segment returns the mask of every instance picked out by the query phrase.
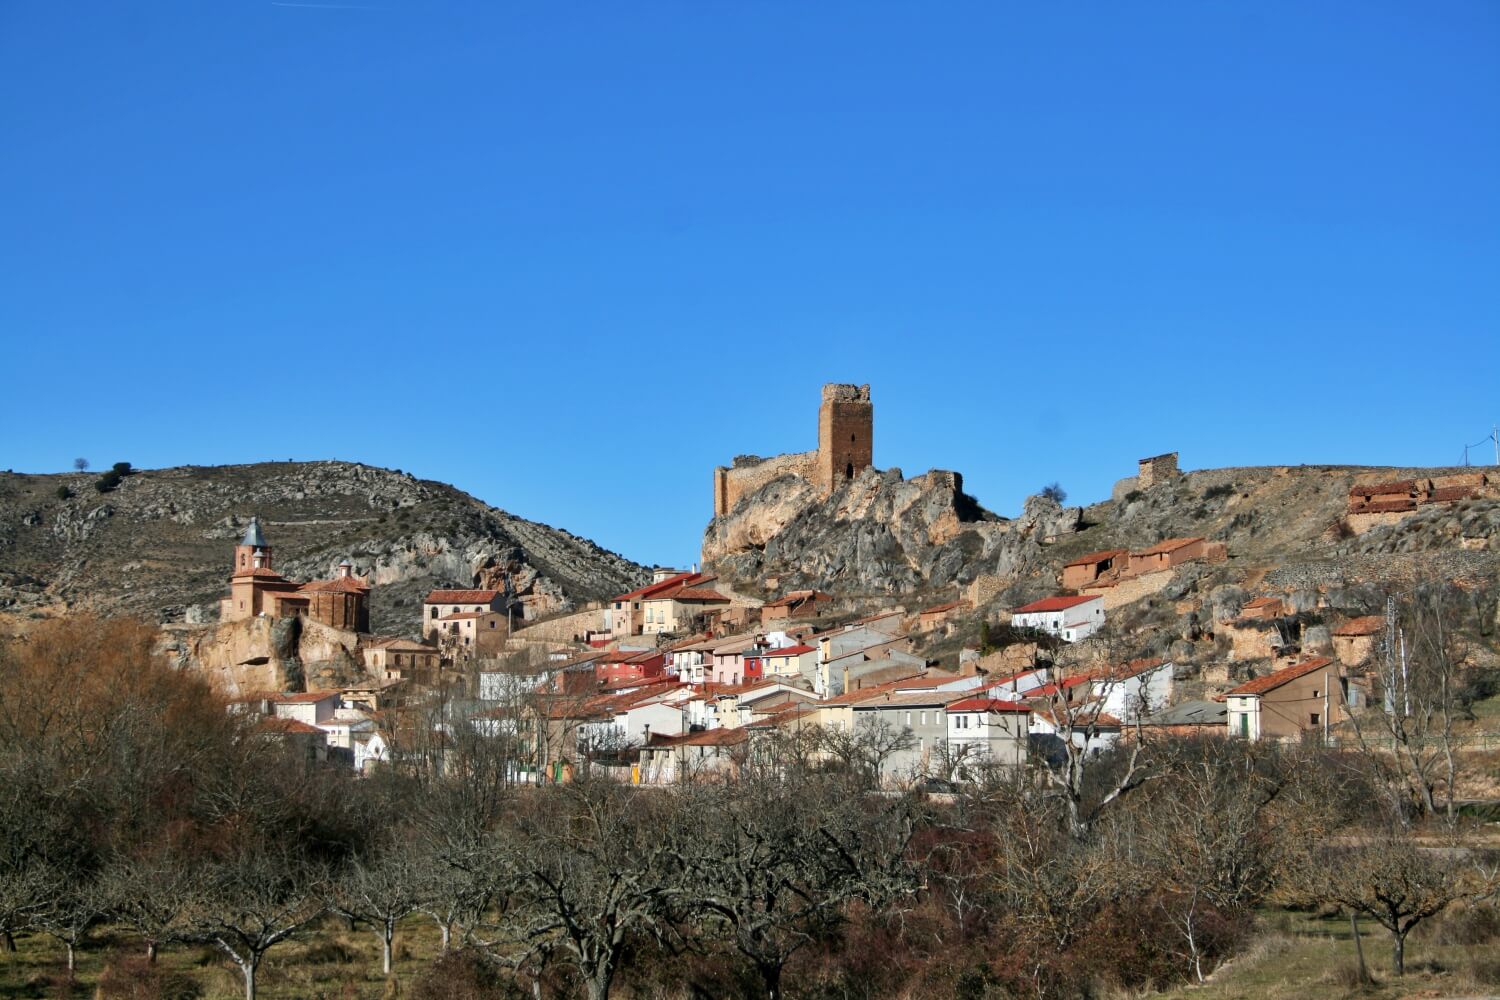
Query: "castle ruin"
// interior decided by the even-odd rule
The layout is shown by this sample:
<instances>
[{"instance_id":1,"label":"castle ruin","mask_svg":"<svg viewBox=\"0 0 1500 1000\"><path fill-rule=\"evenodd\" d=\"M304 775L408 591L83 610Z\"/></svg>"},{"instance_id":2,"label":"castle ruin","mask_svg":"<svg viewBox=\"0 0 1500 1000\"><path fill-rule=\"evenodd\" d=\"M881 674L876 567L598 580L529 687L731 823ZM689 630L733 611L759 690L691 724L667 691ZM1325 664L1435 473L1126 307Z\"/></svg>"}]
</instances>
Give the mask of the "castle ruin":
<instances>
[{"instance_id":1,"label":"castle ruin","mask_svg":"<svg viewBox=\"0 0 1500 1000\"><path fill-rule=\"evenodd\" d=\"M827 384L823 386L818 422L818 448L814 451L782 455L766 459L753 456L737 456L732 467L717 467L714 472L714 517L721 517L729 513L740 498L785 475L797 475L815 485L824 496L872 465L873 449L873 409L869 385Z\"/></svg>"}]
</instances>

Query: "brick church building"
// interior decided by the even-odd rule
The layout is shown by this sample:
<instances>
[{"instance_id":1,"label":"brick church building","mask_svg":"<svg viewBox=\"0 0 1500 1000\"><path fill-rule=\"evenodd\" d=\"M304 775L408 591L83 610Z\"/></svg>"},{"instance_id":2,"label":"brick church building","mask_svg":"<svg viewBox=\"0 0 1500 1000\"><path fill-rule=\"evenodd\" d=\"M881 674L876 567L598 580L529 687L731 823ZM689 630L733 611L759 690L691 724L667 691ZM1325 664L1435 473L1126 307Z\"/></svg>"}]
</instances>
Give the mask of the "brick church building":
<instances>
[{"instance_id":1,"label":"brick church building","mask_svg":"<svg viewBox=\"0 0 1500 1000\"><path fill-rule=\"evenodd\" d=\"M220 620L226 622L247 619L262 615L275 618L301 616L341 630L369 633L368 583L354 575L351 563L347 559L338 566L335 578L298 584L284 578L273 570L272 553L257 518L252 517L244 536L236 547L229 596L221 601Z\"/></svg>"}]
</instances>

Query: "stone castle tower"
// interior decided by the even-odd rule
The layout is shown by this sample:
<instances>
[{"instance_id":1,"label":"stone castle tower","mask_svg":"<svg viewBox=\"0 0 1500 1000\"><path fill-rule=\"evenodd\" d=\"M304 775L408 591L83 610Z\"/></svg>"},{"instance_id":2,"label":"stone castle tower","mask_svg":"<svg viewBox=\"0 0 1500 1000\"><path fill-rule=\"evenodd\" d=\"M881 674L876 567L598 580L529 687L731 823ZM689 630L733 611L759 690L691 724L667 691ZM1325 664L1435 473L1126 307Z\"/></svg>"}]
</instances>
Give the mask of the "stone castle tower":
<instances>
[{"instance_id":1,"label":"stone castle tower","mask_svg":"<svg viewBox=\"0 0 1500 1000\"><path fill-rule=\"evenodd\" d=\"M819 417L819 433L815 475L815 482L825 495L872 465L873 449L873 408L869 385L828 384L823 386Z\"/></svg>"},{"instance_id":2,"label":"stone castle tower","mask_svg":"<svg viewBox=\"0 0 1500 1000\"><path fill-rule=\"evenodd\" d=\"M717 467L714 473L714 517L721 517L729 513L741 497L751 493L780 476L797 475L812 483L826 496L873 464L873 407L869 385L827 384L823 386L818 423L818 448L814 451L776 456L769 459L747 456L737 457L733 467Z\"/></svg>"}]
</instances>

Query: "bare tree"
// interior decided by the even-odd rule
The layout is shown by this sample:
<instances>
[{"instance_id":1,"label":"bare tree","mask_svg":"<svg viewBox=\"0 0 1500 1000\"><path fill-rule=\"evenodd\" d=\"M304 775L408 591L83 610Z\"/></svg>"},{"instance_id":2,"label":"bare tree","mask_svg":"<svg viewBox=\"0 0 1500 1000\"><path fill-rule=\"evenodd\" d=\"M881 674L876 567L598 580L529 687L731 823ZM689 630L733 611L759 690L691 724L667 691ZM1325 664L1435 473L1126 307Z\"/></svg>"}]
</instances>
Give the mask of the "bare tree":
<instances>
[{"instance_id":1,"label":"bare tree","mask_svg":"<svg viewBox=\"0 0 1500 1000\"><path fill-rule=\"evenodd\" d=\"M1492 873L1484 873L1455 845L1438 848L1419 847L1411 831L1395 821L1374 833L1353 837L1343 837L1307 852L1283 890L1289 898L1315 904L1332 903L1375 920L1390 935L1393 973L1404 975L1406 938L1415 927L1464 897L1479 898L1499 888Z\"/></svg>"},{"instance_id":2,"label":"bare tree","mask_svg":"<svg viewBox=\"0 0 1500 1000\"><path fill-rule=\"evenodd\" d=\"M664 917L681 888L680 827L669 797L597 780L552 788L532 802L503 846L503 881L515 886L502 905L496 934L480 944L498 958L516 967L557 958L577 971L591 1000L607 1000L628 941L642 934L664 939L671 931Z\"/></svg>"},{"instance_id":3,"label":"bare tree","mask_svg":"<svg viewBox=\"0 0 1500 1000\"><path fill-rule=\"evenodd\" d=\"M372 858L356 857L339 876L332 895L334 908L351 919L367 922L380 938L382 949L382 973L389 978L393 969L393 944L396 927L401 920L418 909L422 902L423 877L418 861L401 845L388 845Z\"/></svg>"},{"instance_id":4,"label":"bare tree","mask_svg":"<svg viewBox=\"0 0 1500 1000\"><path fill-rule=\"evenodd\" d=\"M819 749L828 758L839 763L848 772L862 776L872 787L881 784L885 767L891 757L916 747L919 742L911 730L883 718L866 717L858 719L848 730L823 727L818 731Z\"/></svg>"},{"instance_id":5,"label":"bare tree","mask_svg":"<svg viewBox=\"0 0 1500 1000\"><path fill-rule=\"evenodd\" d=\"M107 866L101 876L101 885L113 917L137 932L145 943L148 962L155 962L160 948L165 943L180 939L186 930L185 917L200 888L200 873L184 860L167 854L144 858L120 858Z\"/></svg>"},{"instance_id":6,"label":"bare tree","mask_svg":"<svg viewBox=\"0 0 1500 1000\"><path fill-rule=\"evenodd\" d=\"M813 941L815 932L838 922L849 904L858 899L878 906L916 886L903 857L913 827L904 803L882 800L872 807L842 780L824 777L792 782L775 779L702 788L688 801L699 834L689 841L688 909L725 928L738 951L754 964L769 1000L780 1000L783 968L796 952Z\"/></svg>"},{"instance_id":7,"label":"bare tree","mask_svg":"<svg viewBox=\"0 0 1500 1000\"><path fill-rule=\"evenodd\" d=\"M66 965L70 977L76 972L76 951L89 931L104 921L110 910L110 902L100 883L93 877L67 879L56 886L56 893L45 908L34 920L36 926L64 945L66 952Z\"/></svg>"},{"instance_id":8,"label":"bare tree","mask_svg":"<svg viewBox=\"0 0 1500 1000\"><path fill-rule=\"evenodd\" d=\"M266 953L324 913L324 874L291 851L256 851L206 870L201 893L188 912L188 929L184 938L215 944L238 966L244 978L245 1000L256 1000L256 974Z\"/></svg>"},{"instance_id":9,"label":"bare tree","mask_svg":"<svg viewBox=\"0 0 1500 1000\"><path fill-rule=\"evenodd\" d=\"M81 472L87 471L90 466L90 462L87 458L80 457L73 459L73 467L76 471Z\"/></svg>"},{"instance_id":10,"label":"bare tree","mask_svg":"<svg viewBox=\"0 0 1500 1000\"><path fill-rule=\"evenodd\" d=\"M1388 626L1375 662L1383 699L1366 711L1349 713L1358 745L1373 762L1390 772L1388 780L1393 788L1403 787L1422 815L1441 815L1451 830L1456 823L1455 792L1459 776L1463 732L1457 724L1468 714L1463 699L1463 678L1468 658L1456 627L1464 608L1464 597L1448 587L1431 585L1418 588L1406 602L1389 599L1387 609Z\"/></svg>"}]
</instances>

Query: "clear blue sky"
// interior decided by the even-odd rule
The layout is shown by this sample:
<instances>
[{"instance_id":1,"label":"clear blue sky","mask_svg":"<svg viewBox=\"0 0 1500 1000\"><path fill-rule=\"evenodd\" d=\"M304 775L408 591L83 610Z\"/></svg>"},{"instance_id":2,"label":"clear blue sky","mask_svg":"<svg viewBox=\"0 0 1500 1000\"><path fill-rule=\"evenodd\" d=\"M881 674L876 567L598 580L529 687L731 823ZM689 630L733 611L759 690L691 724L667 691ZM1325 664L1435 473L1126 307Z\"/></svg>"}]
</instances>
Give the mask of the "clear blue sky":
<instances>
[{"instance_id":1,"label":"clear blue sky","mask_svg":"<svg viewBox=\"0 0 1500 1000\"><path fill-rule=\"evenodd\" d=\"M0 468L61 472L75 456L152 466L334 457L399 468L452 483L510 511L572 529L641 561L691 562L711 511L710 468L737 454L810 449L821 382L873 384L878 466L957 468L980 501L1003 514L1055 479L1079 502L1101 498L1139 456L1178 449L1184 467L1287 463L1451 464L1500 417L1500 4L1481 2L1324 3L500 2L169 0L0 0L0 365Z\"/></svg>"}]
</instances>

